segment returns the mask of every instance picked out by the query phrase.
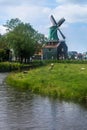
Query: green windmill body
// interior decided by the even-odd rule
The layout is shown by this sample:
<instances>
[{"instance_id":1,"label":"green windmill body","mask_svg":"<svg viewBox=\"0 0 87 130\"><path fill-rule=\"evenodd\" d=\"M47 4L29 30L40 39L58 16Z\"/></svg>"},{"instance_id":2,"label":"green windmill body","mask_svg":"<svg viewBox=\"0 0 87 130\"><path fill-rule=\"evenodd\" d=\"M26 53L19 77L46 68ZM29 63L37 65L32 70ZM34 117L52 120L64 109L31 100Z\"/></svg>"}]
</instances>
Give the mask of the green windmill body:
<instances>
[{"instance_id":1,"label":"green windmill body","mask_svg":"<svg viewBox=\"0 0 87 130\"><path fill-rule=\"evenodd\" d=\"M51 41L58 42L59 38L58 37L57 30L57 26L51 26L49 29L49 35L48 39Z\"/></svg>"}]
</instances>

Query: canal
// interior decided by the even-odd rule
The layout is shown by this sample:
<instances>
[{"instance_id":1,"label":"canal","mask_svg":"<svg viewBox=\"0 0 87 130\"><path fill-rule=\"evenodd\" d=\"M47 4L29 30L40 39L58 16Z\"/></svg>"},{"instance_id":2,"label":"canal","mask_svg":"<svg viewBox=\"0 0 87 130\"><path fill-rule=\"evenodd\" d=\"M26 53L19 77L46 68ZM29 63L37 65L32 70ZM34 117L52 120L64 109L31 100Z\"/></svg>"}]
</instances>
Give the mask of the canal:
<instances>
[{"instance_id":1,"label":"canal","mask_svg":"<svg viewBox=\"0 0 87 130\"><path fill-rule=\"evenodd\" d=\"M0 73L0 130L87 130L87 107L82 105L69 102L61 101L57 99L54 99L46 97L42 97L38 95L36 95L28 91L24 92L17 90L7 86L4 81L5 78L7 74L5 73Z\"/></svg>"}]
</instances>

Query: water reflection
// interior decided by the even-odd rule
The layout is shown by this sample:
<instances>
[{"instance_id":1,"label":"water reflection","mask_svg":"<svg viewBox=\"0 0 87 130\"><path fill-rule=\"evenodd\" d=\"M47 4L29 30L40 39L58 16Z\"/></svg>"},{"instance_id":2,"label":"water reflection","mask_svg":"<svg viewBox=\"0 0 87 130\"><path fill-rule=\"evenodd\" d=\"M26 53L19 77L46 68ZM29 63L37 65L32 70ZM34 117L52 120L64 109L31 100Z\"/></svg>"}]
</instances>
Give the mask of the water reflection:
<instances>
[{"instance_id":1,"label":"water reflection","mask_svg":"<svg viewBox=\"0 0 87 130\"><path fill-rule=\"evenodd\" d=\"M77 104L64 102L65 101L59 101L59 100L35 95L30 92L22 92L18 90L14 90L13 88L9 87L8 87L4 84L3 83L1 79L5 79L4 78L5 75L3 76L0 75L1 78L0 81L0 122L0 130L86 130L87 128L86 124L87 122L87 109Z\"/></svg>"}]
</instances>

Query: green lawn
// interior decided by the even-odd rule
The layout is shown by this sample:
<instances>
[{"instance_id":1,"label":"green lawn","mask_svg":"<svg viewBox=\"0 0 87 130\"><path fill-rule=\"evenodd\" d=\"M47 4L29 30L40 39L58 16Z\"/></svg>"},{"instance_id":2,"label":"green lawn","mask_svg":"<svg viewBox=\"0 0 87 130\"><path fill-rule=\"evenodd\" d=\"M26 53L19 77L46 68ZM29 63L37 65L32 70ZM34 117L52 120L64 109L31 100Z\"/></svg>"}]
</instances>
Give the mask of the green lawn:
<instances>
[{"instance_id":1,"label":"green lawn","mask_svg":"<svg viewBox=\"0 0 87 130\"><path fill-rule=\"evenodd\" d=\"M30 70L26 73L21 72L19 73L10 74L7 78L6 82L11 86L17 87L23 89L29 89L35 93L39 93L39 94L51 96L56 97L67 100L73 100L81 102L86 102L87 100L87 65L85 64L71 64L65 63L67 64L59 63L54 63L54 65L53 69L50 69L50 65L43 67L31 70Z\"/></svg>"}]
</instances>

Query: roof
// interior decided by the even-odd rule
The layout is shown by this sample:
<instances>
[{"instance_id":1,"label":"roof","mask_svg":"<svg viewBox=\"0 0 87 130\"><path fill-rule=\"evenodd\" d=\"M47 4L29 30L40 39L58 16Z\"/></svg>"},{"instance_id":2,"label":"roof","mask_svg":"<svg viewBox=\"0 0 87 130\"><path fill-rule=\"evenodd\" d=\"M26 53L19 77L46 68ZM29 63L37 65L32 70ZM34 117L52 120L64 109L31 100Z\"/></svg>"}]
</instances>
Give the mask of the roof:
<instances>
[{"instance_id":1,"label":"roof","mask_svg":"<svg viewBox=\"0 0 87 130\"><path fill-rule=\"evenodd\" d=\"M49 44L47 45L46 45L42 48L57 48L60 44L53 45L51 44L52 45Z\"/></svg>"}]
</instances>

